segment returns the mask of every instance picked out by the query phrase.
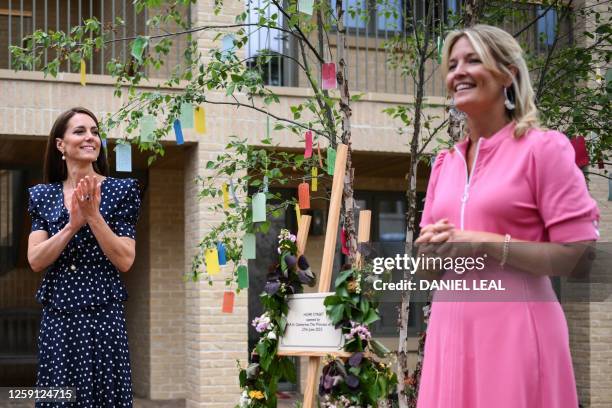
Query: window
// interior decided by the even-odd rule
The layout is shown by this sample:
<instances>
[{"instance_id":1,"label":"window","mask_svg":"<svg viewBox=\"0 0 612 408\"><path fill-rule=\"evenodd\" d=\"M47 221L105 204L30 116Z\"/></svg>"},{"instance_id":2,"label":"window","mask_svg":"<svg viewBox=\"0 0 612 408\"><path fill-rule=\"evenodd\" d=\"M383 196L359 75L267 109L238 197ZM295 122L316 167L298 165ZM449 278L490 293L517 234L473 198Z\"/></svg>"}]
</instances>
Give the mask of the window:
<instances>
[{"instance_id":1,"label":"window","mask_svg":"<svg viewBox=\"0 0 612 408\"><path fill-rule=\"evenodd\" d=\"M405 247L406 228L405 215L406 210L405 193L401 192L377 192L355 191L356 205L361 209L372 209L371 232L372 245L377 257L393 257L397 254L403 254ZM397 323L399 307L401 303L398 298L379 303L379 308L381 319L372 325L375 334L385 336L395 336L399 332ZM408 329L413 334L423 329L423 302L411 302ZM417 214L421 215L424 203L424 193L417 193ZM402 278L402 271L398 271L398 274L393 277L394 281L399 282ZM358 225L358 211L357 214L356 225ZM417 230L414 237L418 236Z\"/></svg>"},{"instance_id":2,"label":"window","mask_svg":"<svg viewBox=\"0 0 612 408\"><path fill-rule=\"evenodd\" d=\"M536 10L539 18L537 22L537 41L542 45L550 46L554 43L557 24L557 10L554 8L549 8L546 6L538 6Z\"/></svg>"},{"instance_id":3,"label":"window","mask_svg":"<svg viewBox=\"0 0 612 408\"><path fill-rule=\"evenodd\" d=\"M20 242L23 235L23 221L24 217L23 210L26 204L25 199L25 179L23 171L2 169L0 171L0 276L8 272L18 266L23 250L20 246Z\"/></svg>"}]
</instances>

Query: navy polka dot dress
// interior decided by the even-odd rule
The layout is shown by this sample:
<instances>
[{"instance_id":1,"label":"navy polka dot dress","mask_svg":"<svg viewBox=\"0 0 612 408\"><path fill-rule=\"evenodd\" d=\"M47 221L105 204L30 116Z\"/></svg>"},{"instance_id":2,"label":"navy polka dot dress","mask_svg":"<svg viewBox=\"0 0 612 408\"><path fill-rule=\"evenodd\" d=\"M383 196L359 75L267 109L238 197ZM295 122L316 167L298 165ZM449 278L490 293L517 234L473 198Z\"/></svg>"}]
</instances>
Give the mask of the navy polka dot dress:
<instances>
[{"instance_id":1,"label":"navy polka dot dress","mask_svg":"<svg viewBox=\"0 0 612 408\"><path fill-rule=\"evenodd\" d=\"M38 342L39 354L37 387L77 387L77 399L76 403L36 403L36 407L132 407L131 373L123 302L127 299L127 292L120 278L120 273L104 254L89 227L85 225L74 236L56 261L46 272L35 298L44 306ZM136 179L119 179L108 177L102 182L100 213L116 235L135 238L135 229L140 207L140 195ZM32 219L32 230L46 230L50 237L58 233L69 221L69 213L64 204L63 187L61 182L37 185L29 189L30 196L28 210Z\"/></svg>"}]
</instances>

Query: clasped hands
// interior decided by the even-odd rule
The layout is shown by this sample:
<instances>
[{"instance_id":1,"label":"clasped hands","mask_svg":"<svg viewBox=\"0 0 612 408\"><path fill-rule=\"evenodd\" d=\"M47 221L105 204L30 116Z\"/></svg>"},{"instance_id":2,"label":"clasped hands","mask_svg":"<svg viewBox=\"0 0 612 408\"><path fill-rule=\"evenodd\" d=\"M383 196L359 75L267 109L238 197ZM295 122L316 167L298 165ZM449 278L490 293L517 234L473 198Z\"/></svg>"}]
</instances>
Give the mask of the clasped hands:
<instances>
[{"instance_id":1,"label":"clasped hands","mask_svg":"<svg viewBox=\"0 0 612 408\"><path fill-rule=\"evenodd\" d=\"M422 228L419 236L414 243L419 247L419 252L428 256L441 257L449 257L453 258L463 256L474 256L480 251L483 243L496 241L494 234L478 231L469 231L458 229L445 218L443 218L433 224L429 224Z\"/></svg>"},{"instance_id":2,"label":"clasped hands","mask_svg":"<svg viewBox=\"0 0 612 408\"><path fill-rule=\"evenodd\" d=\"M101 200L101 181L97 176L90 177L85 175L78 183L73 192L70 204L70 219L69 224L77 230L86 224L90 222L100 215L99 209Z\"/></svg>"}]
</instances>

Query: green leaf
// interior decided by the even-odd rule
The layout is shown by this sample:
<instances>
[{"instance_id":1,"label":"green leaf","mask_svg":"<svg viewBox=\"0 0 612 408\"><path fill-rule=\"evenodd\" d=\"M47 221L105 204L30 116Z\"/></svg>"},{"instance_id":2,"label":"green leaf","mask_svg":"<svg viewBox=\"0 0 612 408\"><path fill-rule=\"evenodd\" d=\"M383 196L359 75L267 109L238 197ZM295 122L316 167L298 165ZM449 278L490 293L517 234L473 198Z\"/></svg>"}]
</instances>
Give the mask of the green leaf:
<instances>
[{"instance_id":1,"label":"green leaf","mask_svg":"<svg viewBox=\"0 0 612 408\"><path fill-rule=\"evenodd\" d=\"M389 352L389 349L384 346L383 344L376 340L372 339L369 341L369 345L371 349L377 356L382 358L386 356Z\"/></svg>"},{"instance_id":2,"label":"green leaf","mask_svg":"<svg viewBox=\"0 0 612 408\"><path fill-rule=\"evenodd\" d=\"M132 45L131 54L141 65L143 62L142 58L144 50L148 44L149 38L148 36L139 36L133 41Z\"/></svg>"},{"instance_id":3,"label":"green leaf","mask_svg":"<svg viewBox=\"0 0 612 408\"><path fill-rule=\"evenodd\" d=\"M363 318L363 324L368 325L380 319L380 318L376 310L371 308L365 314Z\"/></svg>"},{"instance_id":4,"label":"green leaf","mask_svg":"<svg viewBox=\"0 0 612 408\"><path fill-rule=\"evenodd\" d=\"M336 288L340 285L345 281L353 274L353 270L351 269L347 269L349 270L342 271L337 278L335 282L335 286Z\"/></svg>"},{"instance_id":5,"label":"green leaf","mask_svg":"<svg viewBox=\"0 0 612 408\"><path fill-rule=\"evenodd\" d=\"M329 315L331 321L334 325L341 321L343 319L344 311L344 305L340 304L339 305L335 305L331 306L328 310L328 317Z\"/></svg>"}]
</instances>

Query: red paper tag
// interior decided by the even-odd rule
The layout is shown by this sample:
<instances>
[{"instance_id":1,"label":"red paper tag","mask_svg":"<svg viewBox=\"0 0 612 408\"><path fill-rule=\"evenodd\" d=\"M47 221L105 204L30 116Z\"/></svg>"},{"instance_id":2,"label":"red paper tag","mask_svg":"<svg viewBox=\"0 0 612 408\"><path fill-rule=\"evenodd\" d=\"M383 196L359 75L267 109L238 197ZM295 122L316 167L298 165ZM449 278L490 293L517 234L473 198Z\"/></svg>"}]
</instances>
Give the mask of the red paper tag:
<instances>
[{"instance_id":1,"label":"red paper tag","mask_svg":"<svg viewBox=\"0 0 612 408\"><path fill-rule=\"evenodd\" d=\"M312 156L313 142L312 131L308 130L305 134L305 148L304 157L307 158L313 157Z\"/></svg>"},{"instance_id":2,"label":"red paper tag","mask_svg":"<svg viewBox=\"0 0 612 408\"><path fill-rule=\"evenodd\" d=\"M589 163L588 151L587 151L585 138L582 136L577 136L571 139L570 141L575 151L575 162L578 167L583 167L588 165Z\"/></svg>"},{"instance_id":3,"label":"red paper tag","mask_svg":"<svg viewBox=\"0 0 612 408\"><path fill-rule=\"evenodd\" d=\"M299 206L301 210L306 209L310 209L310 205L309 184L305 182L299 184L298 188L298 192Z\"/></svg>"},{"instance_id":4,"label":"red paper tag","mask_svg":"<svg viewBox=\"0 0 612 408\"><path fill-rule=\"evenodd\" d=\"M349 249L347 245L347 241L346 232L344 228L342 228L341 233L341 249L343 254L348 256L350 253Z\"/></svg>"},{"instance_id":5,"label":"red paper tag","mask_svg":"<svg viewBox=\"0 0 612 408\"><path fill-rule=\"evenodd\" d=\"M332 63L324 63L322 66L322 90L336 89L336 67L335 63L331 62Z\"/></svg>"},{"instance_id":6,"label":"red paper tag","mask_svg":"<svg viewBox=\"0 0 612 408\"><path fill-rule=\"evenodd\" d=\"M223 297L222 312L225 313L233 313L234 303L235 293L231 291L225 291Z\"/></svg>"}]
</instances>

